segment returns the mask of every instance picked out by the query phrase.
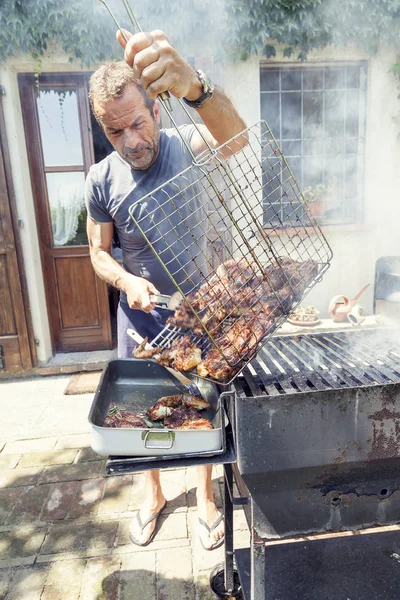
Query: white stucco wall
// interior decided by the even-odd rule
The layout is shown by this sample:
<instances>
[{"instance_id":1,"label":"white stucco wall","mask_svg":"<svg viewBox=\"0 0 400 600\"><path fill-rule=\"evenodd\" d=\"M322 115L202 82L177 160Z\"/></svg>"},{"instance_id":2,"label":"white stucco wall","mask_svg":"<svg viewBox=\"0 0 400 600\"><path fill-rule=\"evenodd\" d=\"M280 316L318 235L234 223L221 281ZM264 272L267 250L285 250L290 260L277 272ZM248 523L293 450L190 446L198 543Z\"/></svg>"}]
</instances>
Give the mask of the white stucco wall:
<instances>
[{"instance_id":1,"label":"white stucco wall","mask_svg":"<svg viewBox=\"0 0 400 600\"><path fill-rule=\"evenodd\" d=\"M323 281L312 290L304 303L316 305L323 315L327 315L329 300L340 293L352 298L367 282L372 284L360 301L366 310L372 311L373 290L375 263L380 256L400 253L400 128L393 118L399 111L398 93L394 77L388 70L396 61L395 52L383 48L376 57L370 58L353 49L326 49L322 51L315 51L308 57L308 64L342 61L368 60L368 67L364 195L364 223L360 225L332 226L322 227L334 253L332 264ZM227 65L224 71L224 87L232 99L249 126L255 123L260 117L259 58L253 57L245 62ZM278 50L276 57L264 64L288 64L289 60L283 58L282 50Z\"/></svg>"},{"instance_id":2,"label":"white stucco wall","mask_svg":"<svg viewBox=\"0 0 400 600\"><path fill-rule=\"evenodd\" d=\"M20 230L20 234L28 289L30 307L34 336L38 343L37 348L37 355L39 364L45 363L52 355L50 332L47 312L39 243L35 217L34 205L23 122L17 78L18 73L32 73L37 67L37 63L25 57L9 59L6 63L0 64L0 83L5 87L5 96L3 96L3 103L6 125L6 129L15 193L18 216L23 222L23 226ZM68 63L67 57L50 57L43 59L42 72L58 72L71 71L76 72L80 70L79 66Z\"/></svg>"},{"instance_id":3,"label":"white stucco wall","mask_svg":"<svg viewBox=\"0 0 400 600\"><path fill-rule=\"evenodd\" d=\"M376 57L368 59L367 121L365 165L365 223L360 226L331 226L323 229L332 247L334 254L332 265L322 282L309 295L306 302L314 304L326 315L329 299L338 294L353 296L369 281L372 285L361 301L366 309L371 310L375 261L380 255L400 253L399 229L400 221L400 158L399 125L394 124L393 117L399 110L395 81L389 70L396 58L393 52L382 49ZM52 355L38 240L17 80L18 72L32 72L36 66L34 62L24 59L12 59L0 66L0 83L5 86L6 94L3 99L18 213L24 224L21 236L35 338L39 339L38 360L43 363ZM223 71L224 88L249 126L260 120L259 58L253 57L245 62L225 65ZM309 63L343 60L348 61L368 58L354 50L327 49L322 52L314 52L309 58ZM42 72L77 72L81 70L79 65L71 65L66 57L49 56L42 61ZM278 52L277 57L268 64L289 62Z\"/></svg>"}]
</instances>

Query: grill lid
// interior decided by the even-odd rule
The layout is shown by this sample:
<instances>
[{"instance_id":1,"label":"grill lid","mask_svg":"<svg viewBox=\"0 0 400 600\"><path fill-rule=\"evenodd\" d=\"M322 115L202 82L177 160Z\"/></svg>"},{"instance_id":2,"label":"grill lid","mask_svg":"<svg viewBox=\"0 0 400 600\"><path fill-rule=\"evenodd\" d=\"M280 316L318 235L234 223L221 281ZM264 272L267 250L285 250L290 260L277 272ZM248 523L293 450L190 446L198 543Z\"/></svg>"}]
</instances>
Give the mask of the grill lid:
<instances>
[{"instance_id":1,"label":"grill lid","mask_svg":"<svg viewBox=\"0 0 400 600\"><path fill-rule=\"evenodd\" d=\"M272 396L305 392L311 393L316 390L351 388L393 383L400 383L400 330L374 329L370 330L296 335L275 337L268 341L255 359L248 365L234 382L234 388L238 395L247 397L265 395Z\"/></svg>"}]
</instances>

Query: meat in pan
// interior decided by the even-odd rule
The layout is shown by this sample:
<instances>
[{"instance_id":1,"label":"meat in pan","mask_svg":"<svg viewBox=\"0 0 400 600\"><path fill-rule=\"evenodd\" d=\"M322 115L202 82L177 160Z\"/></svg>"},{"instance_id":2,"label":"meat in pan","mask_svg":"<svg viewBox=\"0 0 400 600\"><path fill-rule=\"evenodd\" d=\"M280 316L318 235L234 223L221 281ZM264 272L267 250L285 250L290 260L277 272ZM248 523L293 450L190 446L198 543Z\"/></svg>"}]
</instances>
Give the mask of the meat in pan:
<instances>
[{"instance_id":1,"label":"meat in pan","mask_svg":"<svg viewBox=\"0 0 400 600\"><path fill-rule=\"evenodd\" d=\"M146 412L147 416L154 421L158 421L166 418L173 414L174 410L180 407L187 409L205 410L210 407L210 403L201 397L199 397L189 394L183 394L181 395L168 396L162 398L152 407Z\"/></svg>"},{"instance_id":2,"label":"meat in pan","mask_svg":"<svg viewBox=\"0 0 400 600\"><path fill-rule=\"evenodd\" d=\"M169 416L173 413L174 409L182 404L182 395L175 395L163 397L154 405L146 412L147 416L154 421L158 421L163 419Z\"/></svg>"},{"instance_id":3,"label":"meat in pan","mask_svg":"<svg viewBox=\"0 0 400 600\"><path fill-rule=\"evenodd\" d=\"M183 430L190 430L209 429L213 429L213 425L208 419L204 418L199 418L197 419L191 419L184 421L181 425L174 427L174 429Z\"/></svg>"},{"instance_id":4,"label":"meat in pan","mask_svg":"<svg viewBox=\"0 0 400 600\"><path fill-rule=\"evenodd\" d=\"M107 415L103 422L103 427L124 428L146 428L147 426L146 422L139 416L125 411L116 411L112 413Z\"/></svg>"},{"instance_id":5,"label":"meat in pan","mask_svg":"<svg viewBox=\"0 0 400 600\"><path fill-rule=\"evenodd\" d=\"M211 406L209 402L203 398L186 393L162 397L146 412L146 417L142 418L141 416L127 412L125 409L121 410L117 407L111 408L103 423L104 427L131 428L147 428L152 425L145 421L147 417L152 421L157 422L164 421L164 426L176 429L212 429L213 427L209 420L201 416L200 411L208 408Z\"/></svg>"},{"instance_id":6,"label":"meat in pan","mask_svg":"<svg viewBox=\"0 0 400 600\"><path fill-rule=\"evenodd\" d=\"M194 408L198 410L204 410L208 409L212 405L208 401L201 397L190 394L182 394L182 404L186 407L190 407Z\"/></svg>"},{"instance_id":7,"label":"meat in pan","mask_svg":"<svg viewBox=\"0 0 400 600\"><path fill-rule=\"evenodd\" d=\"M172 429L213 429L211 422L207 419L203 418L198 410L192 407L182 406L174 411L171 416L165 419L164 422L165 427Z\"/></svg>"}]
</instances>

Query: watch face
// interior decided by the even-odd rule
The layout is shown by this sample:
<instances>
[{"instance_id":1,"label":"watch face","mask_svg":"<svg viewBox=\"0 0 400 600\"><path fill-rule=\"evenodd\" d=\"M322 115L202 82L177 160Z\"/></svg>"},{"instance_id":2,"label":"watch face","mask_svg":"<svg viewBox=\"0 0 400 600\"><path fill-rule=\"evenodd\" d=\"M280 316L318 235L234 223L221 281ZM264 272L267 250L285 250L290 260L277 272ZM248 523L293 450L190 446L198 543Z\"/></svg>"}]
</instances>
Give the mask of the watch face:
<instances>
[{"instance_id":1,"label":"watch face","mask_svg":"<svg viewBox=\"0 0 400 600\"><path fill-rule=\"evenodd\" d=\"M203 71L199 70L197 71L201 84L202 82L204 94L205 93L213 93L214 89L214 85L212 81Z\"/></svg>"}]
</instances>

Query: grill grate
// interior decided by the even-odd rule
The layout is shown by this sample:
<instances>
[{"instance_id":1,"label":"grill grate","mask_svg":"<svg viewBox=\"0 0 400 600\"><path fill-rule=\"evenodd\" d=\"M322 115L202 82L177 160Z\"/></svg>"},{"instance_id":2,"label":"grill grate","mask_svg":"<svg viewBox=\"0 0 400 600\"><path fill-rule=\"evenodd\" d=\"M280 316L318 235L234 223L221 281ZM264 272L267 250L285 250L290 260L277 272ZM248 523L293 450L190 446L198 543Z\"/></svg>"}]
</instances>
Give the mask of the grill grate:
<instances>
[{"instance_id":1,"label":"grill grate","mask_svg":"<svg viewBox=\"0 0 400 600\"><path fill-rule=\"evenodd\" d=\"M268 395L272 396L322 390L361 387L400 382L400 336L391 330L372 330L331 333L306 334L302 335L274 337L265 345L258 355L242 372L234 382L236 393L243 397Z\"/></svg>"}]
</instances>

